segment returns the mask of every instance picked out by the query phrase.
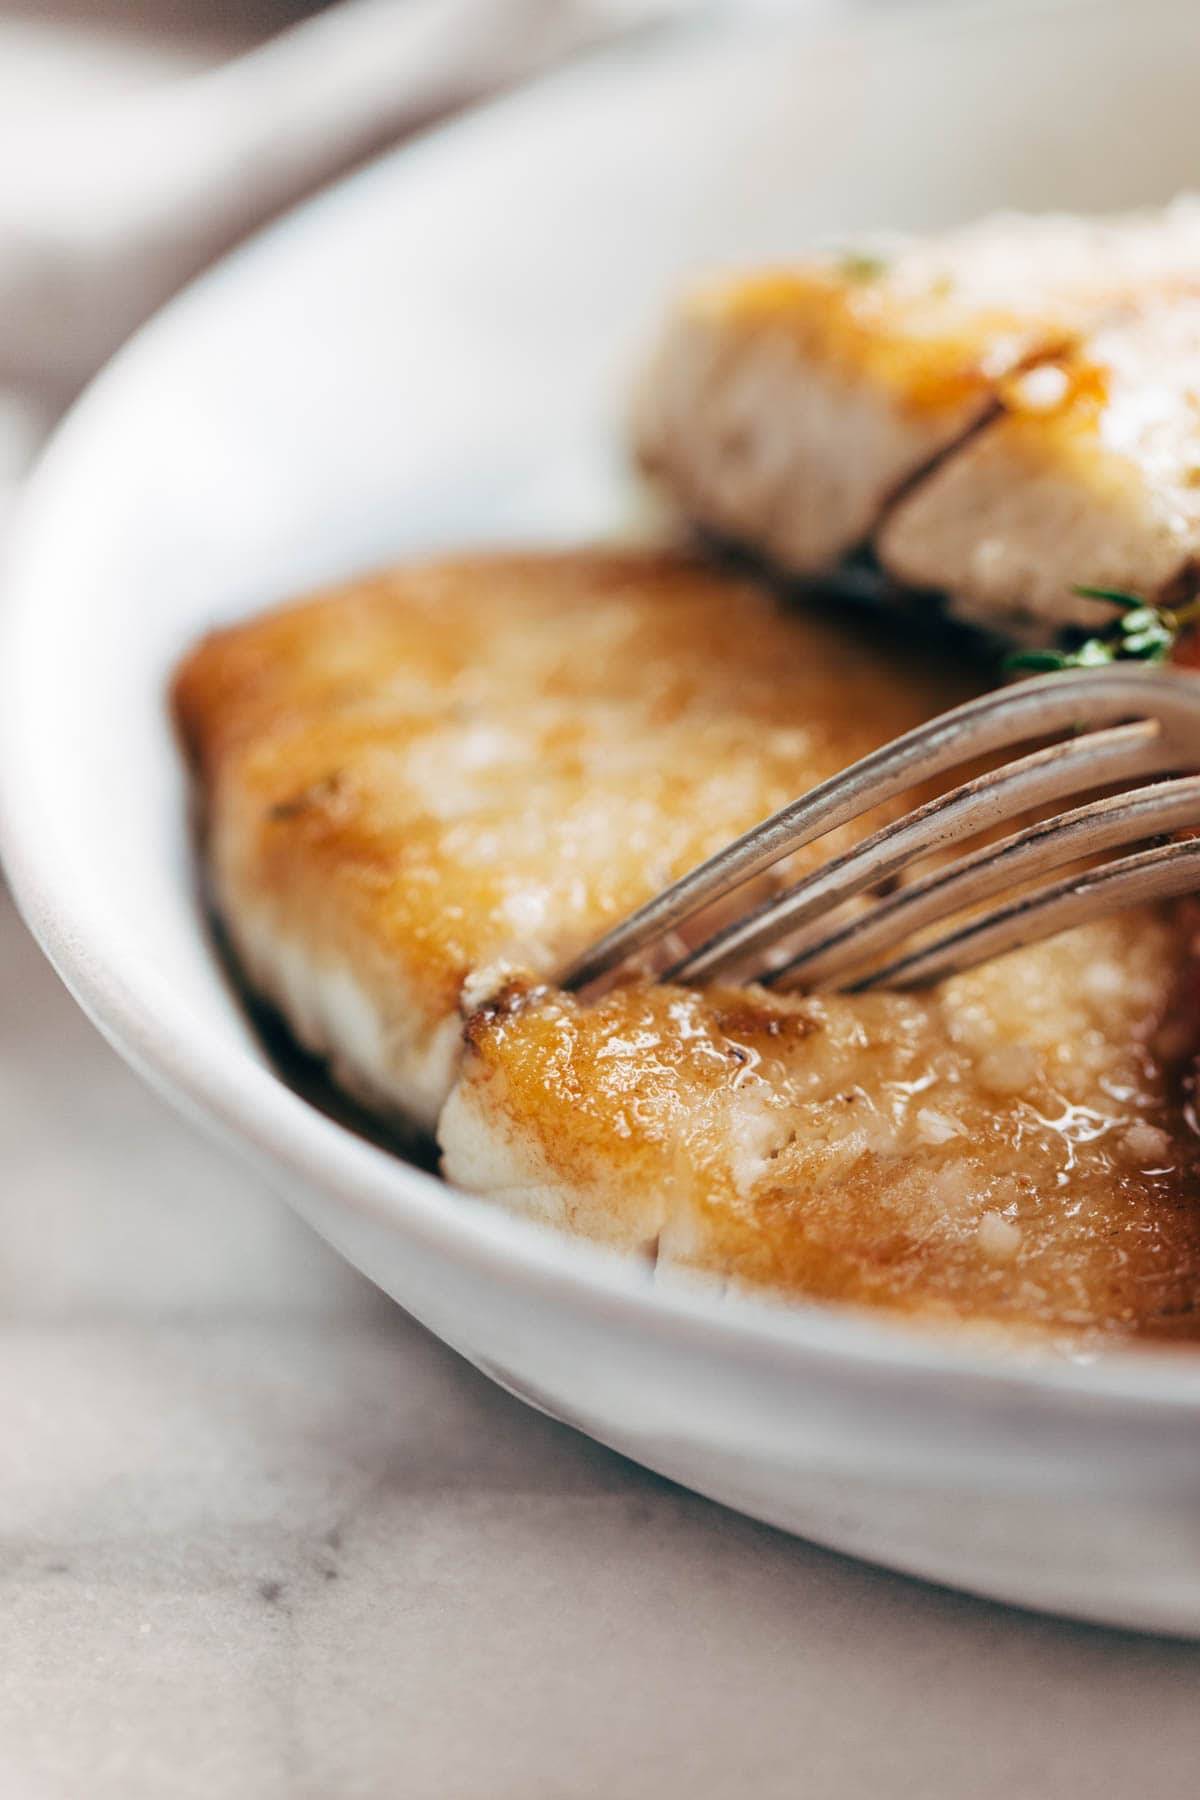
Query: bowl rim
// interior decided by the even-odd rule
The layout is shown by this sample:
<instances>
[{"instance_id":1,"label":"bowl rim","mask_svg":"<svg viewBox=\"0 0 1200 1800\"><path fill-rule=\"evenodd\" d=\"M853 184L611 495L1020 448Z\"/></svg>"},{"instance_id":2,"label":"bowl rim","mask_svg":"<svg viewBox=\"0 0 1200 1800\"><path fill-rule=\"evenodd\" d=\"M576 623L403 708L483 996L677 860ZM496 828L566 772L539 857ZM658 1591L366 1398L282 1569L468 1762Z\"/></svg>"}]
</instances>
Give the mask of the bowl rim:
<instances>
[{"instance_id":1,"label":"bowl rim","mask_svg":"<svg viewBox=\"0 0 1200 1800\"><path fill-rule=\"evenodd\" d=\"M0 645L0 850L19 911L65 984L98 1028L149 1082L256 1161L321 1191L340 1206L408 1236L428 1250L556 1303L586 1308L607 1324L787 1375L832 1366L847 1375L1009 1404L1126 1411L1200 1411L1200 1356L1189 1351L1131 1346L1067 1355L1043 1346L995 1346L847 1305L710 1294L701 1286L655 1287L632 1260L481 1204L447 1204L448 1184L362 1139L306 1102L250 1050L237 1054L181 1001L153 967L110 936L69 873L39 798L37 733L25 734L32 664L27 652L79 598L44 592L37 573L41 545L53 531L128 371L154 352L158 339L223 286L253 277L255 259L295 232L319 232L321 213L403 157L408 181L421 181L427 162L499 129L529 108L569 101L586 85L620 84L629 63L620 47L553 74L389 153L283 217L194 282L138 332L84 391L55 431L31 477L11 531ZM1002 19L1006 27L1045 13L1099 14L1121 10L1122 0L987 0L949 10L945 0L922 0L903 16L789 26L811 55L844 42L848 29L875 39L893 34L948 36ZM720 54L716 34L674 45L673 55Z\"/></svg>"}]
</instances>

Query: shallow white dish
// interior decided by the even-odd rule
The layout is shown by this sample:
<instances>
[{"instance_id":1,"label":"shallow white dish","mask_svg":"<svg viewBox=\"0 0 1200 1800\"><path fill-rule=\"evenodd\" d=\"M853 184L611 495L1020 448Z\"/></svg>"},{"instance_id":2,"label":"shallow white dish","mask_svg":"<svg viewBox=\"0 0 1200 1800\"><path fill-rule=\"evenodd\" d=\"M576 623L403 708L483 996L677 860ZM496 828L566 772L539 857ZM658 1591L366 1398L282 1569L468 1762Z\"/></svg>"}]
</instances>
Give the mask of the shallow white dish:
<instances>
[{"instance_id":1,"label":"shallow white dish","mask_svg":"<svg viewBox=\"0 0 1200 1800\"><path fill-rule=\"evenodd\" d=\"M162 705L168 667L202 628L315 582L418 547L610 532L626 515L618 423L629 364L680 271L717 260L786 254L812 233L943 222L997 205L1117 206L1169 196L1200 168L1200 115L1193 95L1200 31L1194 0L1078 0L1072 5L937 9L813 37L680 44L572 72L374 168L302 211L172 306L100 379L59 435L34 483L14 559L0 664L0 780L5 853L21 907L65 979L106 1034L149 1077L265 1167L311 1223L401 1303L490 1374L543 1408L705 1493L822 1542L982 1593L1103 1620L1200 1634L1200 1357L1124 1354L1085 1362L998 1358L828 1309L719 1304L703 1294L653 1290L641 1270L496 1214L350 1134L289 1091L266 1062L218 970L196 900L181 780Z\"/></svg>"}]
</instances>

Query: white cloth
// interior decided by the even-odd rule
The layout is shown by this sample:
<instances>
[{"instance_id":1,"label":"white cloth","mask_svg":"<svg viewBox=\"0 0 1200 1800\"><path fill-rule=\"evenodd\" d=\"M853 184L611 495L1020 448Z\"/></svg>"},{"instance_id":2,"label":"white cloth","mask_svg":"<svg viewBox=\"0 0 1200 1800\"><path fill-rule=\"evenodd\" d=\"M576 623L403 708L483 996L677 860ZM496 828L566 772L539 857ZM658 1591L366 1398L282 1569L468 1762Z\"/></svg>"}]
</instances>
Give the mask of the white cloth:
<instances>
[{"instance_id":1,"label":"white cloth","mask_svg":"<svg viewBox=\"0 0 1200 1800\"><path fill-rule=\"evenodd\" d=\"M33 445L42 426L141 322L194 274L264 221L368 155L474 100L609 38L663 22L701 0L345 0L260 46L206 66L195 46L151 48L141 39L0 21L0 527L6 510L4 491L24 465L13 444Z\"/></svg>"},{"instance_id":2,"label":"white cloth","mask_svg":"<svg viewBox=\"0 0 1200 1800\"><path fill-rule=\"evenodd\" d=\"M24 120L9 155L0 159L0 377L74 388L175 288L262 221L377 149L456 108L594 43L669 17L689 0L345 0L245 56L114 102L82 101L55 116Z\"/></svg>"}]
</instances>

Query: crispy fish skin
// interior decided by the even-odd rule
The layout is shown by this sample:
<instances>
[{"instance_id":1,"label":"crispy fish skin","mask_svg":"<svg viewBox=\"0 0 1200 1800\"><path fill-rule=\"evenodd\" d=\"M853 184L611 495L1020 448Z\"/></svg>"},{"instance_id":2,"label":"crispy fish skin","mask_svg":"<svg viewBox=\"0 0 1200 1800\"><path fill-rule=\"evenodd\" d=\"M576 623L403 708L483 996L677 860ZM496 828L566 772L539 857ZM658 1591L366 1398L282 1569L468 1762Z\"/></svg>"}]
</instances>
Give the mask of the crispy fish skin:
<instances>
[{"instance_id":1,"label":"crispy fish skin","mask_svg":"<svg viewBox=\"0 0 1200 1800\"><path fill-rule=\"evenodd\" d=\"M1172 296L1091 337L1059 362L1036 368L1006 385L1004 410L934 471L885 519L877 544L883 565L902 583L939 586L953 594L957 613L1008 626L1016 635L1051 638L1063 625L1092 626L1106 616L1096 603L1071 591L1077 585L1104 586L1159 598L1177 585L1200 554L1200 298Z\"/></svg>"},{"instance_id":2,"label":"crispy fish skin","mask_svg":"<svg viewBox=\"0 0 1200 1800\"><path fill-rule=\"evenodd\" d=\"M633 440L640 459L695 525L748 546L789 572L818 575L870 538L896 496L969 437L1003 402L1004 382L1017 371L1060 354L1153 289L1178 289L1200 281L1200 206L1188 199L1158 213L1095 221L1059 216L1000 215L939 238L905 241L879 255L820 256L793 268L711 283L684 297L669 321L636 400Z\"/></svg>"},{"instance_id":3,"label":"crispy fish skin","mask_svg":"<svg viewBox=\"0 0 1200 1800\"><path fill-rule=\"evenodd\" d=\"M337 1081L373 1106L431 1128L455 1074L463 1016L516 971L544 979L637 904L779 806L890 737L965 696L964 679L839 621L787 615L755 588L675 555L590 553L478 557L405 568L213 635L188 656L174 681L174 713L198 782L212 897L250 987L278 1008L306 1048L328 1058ZM808 852L808 863L830 853L832 837Z\"/></svg>"},{"instance_id":4,"label":"crispy fish skin","mask_svg":"<svg viewBox=\"0 0 1200 1800\"><path fill-rule=\"evenodd\" d=\"M654 1260L659 1278L698 1271L729 1286L888 1309L914 1318L1059 1339L1200 1337L1200 1172L1179 1071L1196 1044L1195 992L1181 983L1191 941L1181 920L1147 911L1109 919L952 980L933 993L795 998L756 990L625 987L589 1005L550 990L512 991L471 1019L462 1076L444 1111L439 1134L448 1178L519 1213Z\"/></svg>"}]
</instances>

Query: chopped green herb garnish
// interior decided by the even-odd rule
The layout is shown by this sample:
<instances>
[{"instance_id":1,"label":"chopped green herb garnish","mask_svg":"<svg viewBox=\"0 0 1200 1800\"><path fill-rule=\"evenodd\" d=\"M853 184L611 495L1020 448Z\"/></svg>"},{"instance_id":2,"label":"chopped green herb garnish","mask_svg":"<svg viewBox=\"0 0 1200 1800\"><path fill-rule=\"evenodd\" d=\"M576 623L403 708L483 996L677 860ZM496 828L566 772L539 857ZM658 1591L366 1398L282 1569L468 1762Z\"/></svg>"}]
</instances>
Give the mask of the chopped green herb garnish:
<instances>
[{"instance_id":1,"label":"chopped green herb garnish","mask_svg":"<svg viewBox=\"0 0 1200 1800\"><path fill-rule=\"evenodd\" d=\"M1124 609L1120 617L1105 632L1082 639L1072 646L1016 652L1005 661L1006 672L1045 672L1101 666L1125 659L1155 664L1167 661L1181 632L1200 621L1200 595L1175 608L1151 603L1143 597L1123 590L1078 584L1072 591L1082 597L1107 601Z\"/></svg>"},{"instance_id":2,"label":"chopped green herb garnish","mask_svg":"<svg viewBox=\"0 0 1200 1800\"><path fill-rule=\"evenodd\" d=\"M879 278L887 271L887 260L879 254L866 251L846 251L839 260L839 271L845 279L858 282L868 282Z\"/></svg>"}]
</instances>

